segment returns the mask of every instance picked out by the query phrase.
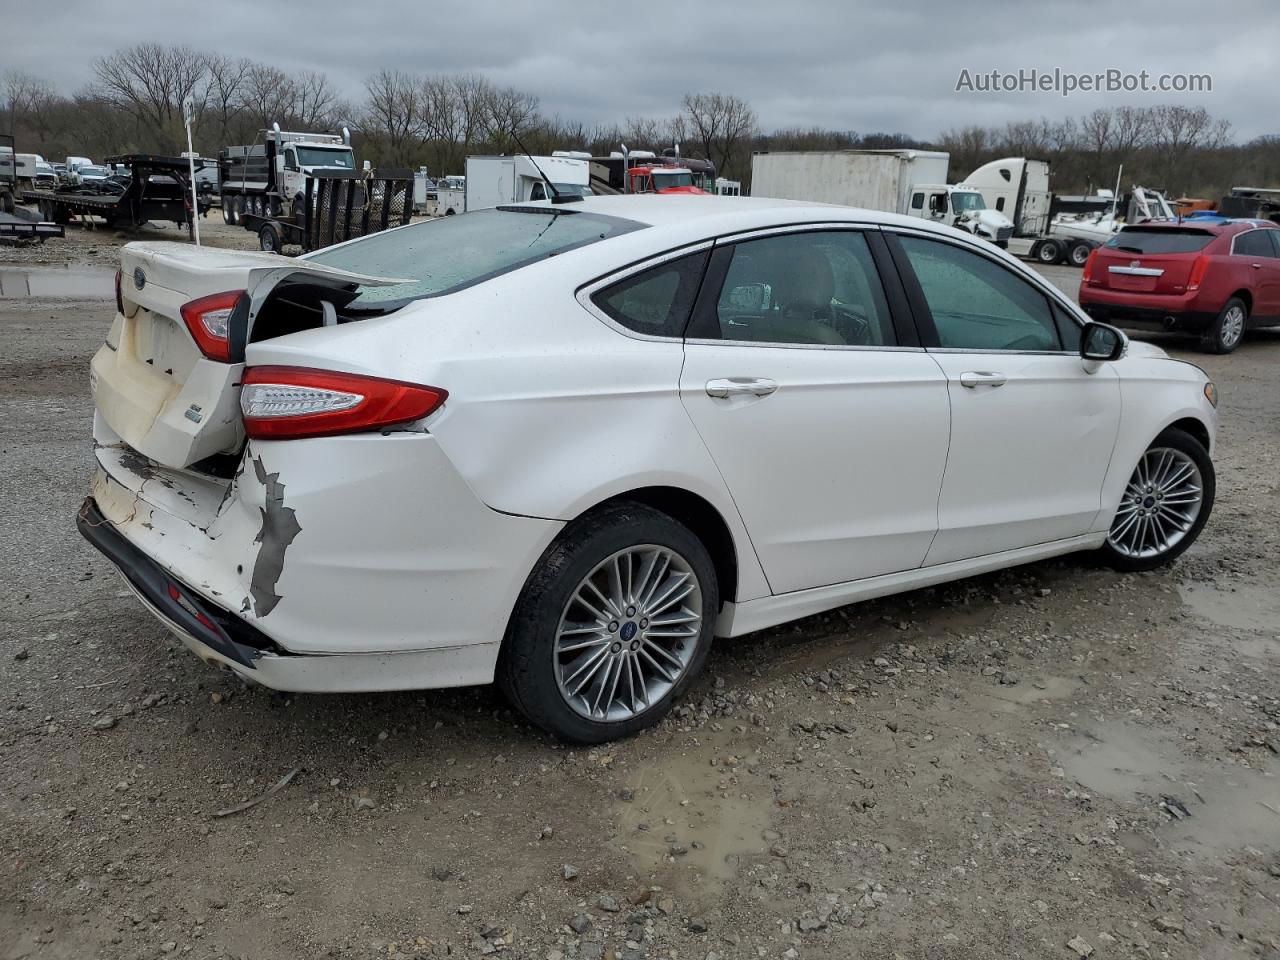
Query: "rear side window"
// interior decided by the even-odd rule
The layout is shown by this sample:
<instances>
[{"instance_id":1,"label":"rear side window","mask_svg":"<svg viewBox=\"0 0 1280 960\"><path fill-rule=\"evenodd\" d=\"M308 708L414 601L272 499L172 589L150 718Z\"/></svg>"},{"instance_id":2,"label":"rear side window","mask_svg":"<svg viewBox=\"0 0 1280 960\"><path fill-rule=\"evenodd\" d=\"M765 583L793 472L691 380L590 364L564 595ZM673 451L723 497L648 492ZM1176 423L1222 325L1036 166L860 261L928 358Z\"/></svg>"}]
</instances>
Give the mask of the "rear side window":
<instances>
[{"instance_id":1,"label":"rear side window","mask_svg":"<svg viewBox=\"0 0 1280 960\"><path fill-rule=\"evenodd\" d=\"M1242 233L1236 236L1232 248L1232 252L1237 255L1254 257L1275 258L1277 254L1271 234L1276 231L1268 229L1260 229Z\"/></svg>"},{"instance_id":2,"label":"rear side window","mask_svg":"<svg viewBox=\"0 0 1280 960\"><path fill-rule=\"evenodd\" d=\"M591 299L595 305L621 326L638 333L656 337L682 338L696 298L709 252L705 250L668 261L633 275L594 294Z\"/></svg>"},{"instance_id":3,"label":"rear side window","mask_svg":"<svg viewBox=\"0 0 1280 960\"><path fill-rule=\"evenodd\" d=\"M498 207L382 232L312 255L308 260L368 276L409 279L408 283L377 287L362 287L348 308L358 310L363 306L383 310L393 309L409 301L447 294L550 257L642 228L644 224L624 219L552 207Z\"/></svg>"},{"instance_id":4,"label":"rear side window","mask_svg":"<svg viewBox=\"0 0 1280 960\"><path fill-rule=\"evenodd\" d=\"M1214 234L1202 230L1171 228L1145 228L1137 226L1124 228L1106 243L1107 248L1138 254L1168 254L1191 253L1200 251L1214 239Z\"/></svg>"}]
</instances>

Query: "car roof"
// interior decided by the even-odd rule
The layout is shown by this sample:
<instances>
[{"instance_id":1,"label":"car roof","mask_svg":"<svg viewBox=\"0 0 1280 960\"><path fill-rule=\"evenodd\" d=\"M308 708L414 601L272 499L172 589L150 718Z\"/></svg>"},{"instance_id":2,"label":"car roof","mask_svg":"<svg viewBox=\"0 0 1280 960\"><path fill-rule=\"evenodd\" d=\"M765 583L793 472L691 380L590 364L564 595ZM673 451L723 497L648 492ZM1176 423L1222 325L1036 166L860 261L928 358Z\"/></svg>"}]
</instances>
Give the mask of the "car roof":
<instances>
[{"instance_id":1,"label":"car roof","mask_svg":"<svg viewBox=\"0 0 1280 960\"><path fill-rule=\"evenodd\" d=\"M845 206L784 199L706 194L644 194L593 195L572 203L561 205L561 209L621 218L656 227L689 227L698 232L713 235L798 223L841 221L910 227L914 229L948 231L925 219ZM551 205L551 201L538 201L533 203L503 205L543 207Z\"/></svg>"}]
</instances>

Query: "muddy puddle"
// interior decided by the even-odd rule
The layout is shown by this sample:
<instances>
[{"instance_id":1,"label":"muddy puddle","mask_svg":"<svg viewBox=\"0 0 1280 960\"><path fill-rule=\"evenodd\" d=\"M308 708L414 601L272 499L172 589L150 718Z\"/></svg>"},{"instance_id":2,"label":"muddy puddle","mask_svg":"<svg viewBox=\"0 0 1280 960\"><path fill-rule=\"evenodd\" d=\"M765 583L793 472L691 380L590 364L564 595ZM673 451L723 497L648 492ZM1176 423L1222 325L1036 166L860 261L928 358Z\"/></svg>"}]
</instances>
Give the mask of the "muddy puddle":
<instances>
[{"instance_id":1,"label":"muddy puddle","mask_svg":"<svg viewBox=\"0 0 1280 960\"><path fill-rule=\"evenodd\" d=\"M0 299L77 298L110 299L114 294L114 269L76 265L53 265L25 266L0 264Z\"/></svg>"},{"instance_id":2,"label":"muddy puddle","mask_svg":"<svg viewBox=\"0 0 1280 960\"><path fill-rule=\"evenodd\" d=\"M1220 626L1240 630L1266 632L1280 640L1280 592L1272 585L1266 587L1241 582L1228 589L1221 589L1211 584L1199 583L1187 583L1178 587L1181 600L1197 616ZM1280 654L1280 643L1273 647L1275 654Z\"/></svg>"},{"instance_id":3,"label":"muddy puddle","mask_svg":"<svg viewBox=\"0 0 1280 960\"><path fill-rule=\"evenodd\" d=\"M1209 856L1220 856L1247 846L1280 851L1280 778L1255 769L1212 765L1189 758L1176 740L1120 723L1101 726L1060 752L1058 759L1068 780L1078 782L1088 790L1127 803L1148 804L1167 820L1157 833L1163 843Z\"/></svg>"},{"instance_id":4,"label":"muddy puddle","mask_svg":"<svg viewBox=\"0 0 1280 960\"><path fill-rule=\"evenodd\" d=\"M651 880L676 891L713 893L736 874L745 859L767 853L769 842L766 838L773 796L764 773L748 773L761 762L749 744L724 738L704 738L679 753L674 752L636 774L617 806L618 832L614 842L629 858L641 880Z\"/></svg>"}]
</instances>

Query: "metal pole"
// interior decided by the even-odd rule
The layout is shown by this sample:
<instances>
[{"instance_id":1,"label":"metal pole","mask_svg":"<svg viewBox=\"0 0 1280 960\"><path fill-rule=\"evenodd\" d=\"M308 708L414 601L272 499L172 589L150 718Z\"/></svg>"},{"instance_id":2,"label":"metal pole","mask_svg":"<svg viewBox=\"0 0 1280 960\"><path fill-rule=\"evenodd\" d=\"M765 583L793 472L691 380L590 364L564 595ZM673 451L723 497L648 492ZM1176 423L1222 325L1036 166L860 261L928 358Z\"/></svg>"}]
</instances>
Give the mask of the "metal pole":
<instances>
[{"instance_id":1,"label":"metal pole","mask_svg":"<svg viewBox=\"0 0 1280 960\"><path fill-rule=\"evenodd\" d=\"M197 187L196 182L191 127L193 105L189 100L184 106L185 122L188 145L188 153L190 184L192 203L192 221L194 232L194 243L200 246L199 215Z\"/></svg>"}]
</instances>

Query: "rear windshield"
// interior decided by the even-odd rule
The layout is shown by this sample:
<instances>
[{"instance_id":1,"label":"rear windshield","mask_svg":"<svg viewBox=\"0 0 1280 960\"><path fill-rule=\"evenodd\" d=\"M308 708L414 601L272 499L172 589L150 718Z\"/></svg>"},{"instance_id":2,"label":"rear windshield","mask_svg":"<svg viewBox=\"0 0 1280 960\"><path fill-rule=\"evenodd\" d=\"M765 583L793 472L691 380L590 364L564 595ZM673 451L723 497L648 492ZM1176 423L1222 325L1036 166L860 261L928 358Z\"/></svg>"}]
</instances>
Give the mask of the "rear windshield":
<instances>
[{"instance_id":1,"label":"rear windshield","mask_svg":"<svg viewBox=\"0 0 1280 960\"><path fill-rule=\"evenodd\" d=\"M1126 252L1141 254L1172 254L1197 252L1202 249L1214 238L1214 234L1202 230L1173 228L1144 228L1137 225L1124 228L1107 242L1106 247Z\"/></svg>"},{"instance_id":2,"label":"rear windshield","mask_svg":"<svg viewBox=\"0 0 1280 960\"><path fill-rule=\"evenodd\" d=\"M307 260L371 276L413 279L411 283L362 288L350 307L391 308L393 304L447 294L569 250L640 229L644 224L624 219L552 207L499 207L435 220L369 236L349 244L309 256Z\"/></svg>"}]
</instances>

